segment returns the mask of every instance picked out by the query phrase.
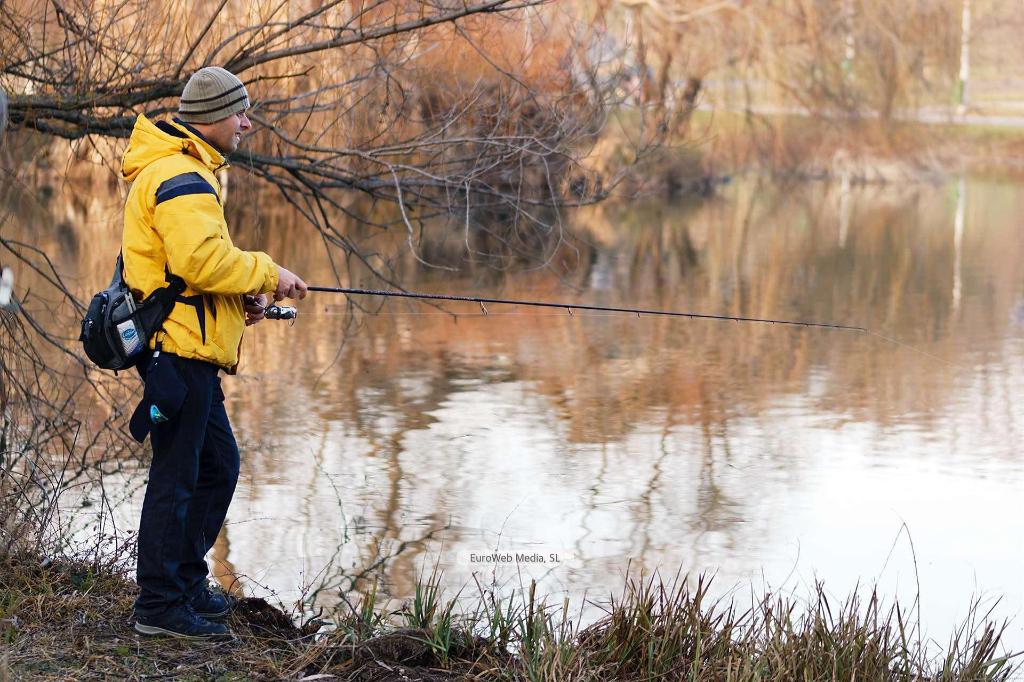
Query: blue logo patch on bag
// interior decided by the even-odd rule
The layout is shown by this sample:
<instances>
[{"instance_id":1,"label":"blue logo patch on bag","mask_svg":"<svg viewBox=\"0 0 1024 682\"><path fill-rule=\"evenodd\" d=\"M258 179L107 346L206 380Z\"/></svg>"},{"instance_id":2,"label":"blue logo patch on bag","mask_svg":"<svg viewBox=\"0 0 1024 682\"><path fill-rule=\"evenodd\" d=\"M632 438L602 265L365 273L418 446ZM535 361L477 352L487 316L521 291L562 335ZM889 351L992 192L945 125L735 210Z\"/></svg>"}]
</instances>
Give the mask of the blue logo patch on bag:
<instances>
[{"instance_id":1,"label":"blue logo patch on bag","mask_svg":"<svg viewBox=\"0 0 1024 682\"><path fill-rule=\"evenodd\" d=\"M159 409L156 404L152 404L149 411L150 417L151 422L155 424L168 421L168 419Z\"/></svg>"}]
</instances>

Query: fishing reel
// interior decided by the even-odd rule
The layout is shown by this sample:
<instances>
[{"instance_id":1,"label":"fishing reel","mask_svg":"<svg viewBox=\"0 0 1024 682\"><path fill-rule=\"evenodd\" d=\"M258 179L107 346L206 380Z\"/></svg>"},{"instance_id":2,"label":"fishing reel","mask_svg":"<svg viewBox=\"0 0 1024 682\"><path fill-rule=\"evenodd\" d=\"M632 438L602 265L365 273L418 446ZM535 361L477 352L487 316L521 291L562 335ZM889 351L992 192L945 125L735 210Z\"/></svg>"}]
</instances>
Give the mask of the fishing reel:
<instances>
[{"instance_id":1,"label":"fishing reel","mask_svg":"<svg viewBox=\"0 0 1024 682\"><path fill-rule=\"evenodd\" d=\"M275 320L290 320L294 321L297 317L297 309L292 306L286 306L270 305L265 310L265 318Z\"/></svg>"},{"instance_id":2,"label":"fishing reel","mask_svg":"<svg viewBox=\"0 0 1024 682\"><path fill-rule=\"evenodd\" d=\"M274 320L288 320L293 322L297 317L297 309L292 306L269 305L263 308L264 312L264 318ZM256 297L252 295L245 295L244 300L247 306L258 305L258 301Z\"/></svg>"}]
</instances>

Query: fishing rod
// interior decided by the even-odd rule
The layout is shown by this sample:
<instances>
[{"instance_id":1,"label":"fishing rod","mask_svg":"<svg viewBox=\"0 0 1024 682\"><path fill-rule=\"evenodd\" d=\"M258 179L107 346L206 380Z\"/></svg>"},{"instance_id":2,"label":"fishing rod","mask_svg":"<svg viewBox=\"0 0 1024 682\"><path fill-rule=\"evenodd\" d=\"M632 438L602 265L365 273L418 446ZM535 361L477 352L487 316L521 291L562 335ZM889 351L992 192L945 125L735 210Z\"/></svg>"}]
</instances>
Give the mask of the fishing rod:
<instances>
[{"instance_id":1,"label":"fishing rod","mask_svg":"<svg viewBox=\"0 0 1024 682\"><path fill-rule=\"evenodd\" d=\"M382 296L387 297L477 303L484 314L489 314L484 304L499 304L562 309L572 315L574 310L625 313L638 315L663 316L726 321L761 323L864 332L865 328L853 326L809 321L789 320L736 316L718 315L690 312L624 307L618 307L512 299L450 295L403 291L352 288L309 286L307 292L339 293L349 295ZM297 312L293 306L271 306L266 309L266 318L271 319L295 319Z\"/></svg>"}]
</instances>

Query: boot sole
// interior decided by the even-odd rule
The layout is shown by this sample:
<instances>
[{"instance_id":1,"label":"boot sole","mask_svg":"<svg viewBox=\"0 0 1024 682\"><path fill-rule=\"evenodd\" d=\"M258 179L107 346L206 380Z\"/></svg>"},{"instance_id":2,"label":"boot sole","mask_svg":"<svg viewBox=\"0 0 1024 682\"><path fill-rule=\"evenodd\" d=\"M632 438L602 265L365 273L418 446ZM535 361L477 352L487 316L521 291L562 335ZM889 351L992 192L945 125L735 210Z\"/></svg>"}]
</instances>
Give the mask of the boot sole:
<instances>
[{"instance_id":1,"label":"boot sole","mask_svg":"<svg viewBox=\"0 0 1024 682\"><path fill-rule=\"evenodd\" d=\"M233 638L231 632L223 633L200 634L196 635L183 633L155 626L146 625L139 623L135 623L134 626L135 631L146 636L168 636L180 639L197 640L229 640Z\"/></svg>"}]
</instances>

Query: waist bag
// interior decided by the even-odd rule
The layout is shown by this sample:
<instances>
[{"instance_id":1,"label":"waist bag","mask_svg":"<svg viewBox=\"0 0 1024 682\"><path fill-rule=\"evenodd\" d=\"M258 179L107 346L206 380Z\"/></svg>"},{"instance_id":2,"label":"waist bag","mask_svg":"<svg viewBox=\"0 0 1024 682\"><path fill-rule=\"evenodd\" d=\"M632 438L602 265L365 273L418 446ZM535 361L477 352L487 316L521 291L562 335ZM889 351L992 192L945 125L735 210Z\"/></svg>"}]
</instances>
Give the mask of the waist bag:
<instances>
[{"instance_id":1,"label":"waist bag","mask_svg":"<svg viewBox=\"0 0 1024 682\"><path fill-rule=\"evenodd\" d=\"M155 290L142 303L137 303L123 277L123 256L119 254L112 279L108 287L94 295L81 326L80 340L87 356L102 369L118 370L127 369L137 364L151 337L161 326L173 308L176 298L187 288L183 278L167 273L167 286Z\"/></svg>"}]
</instances>

